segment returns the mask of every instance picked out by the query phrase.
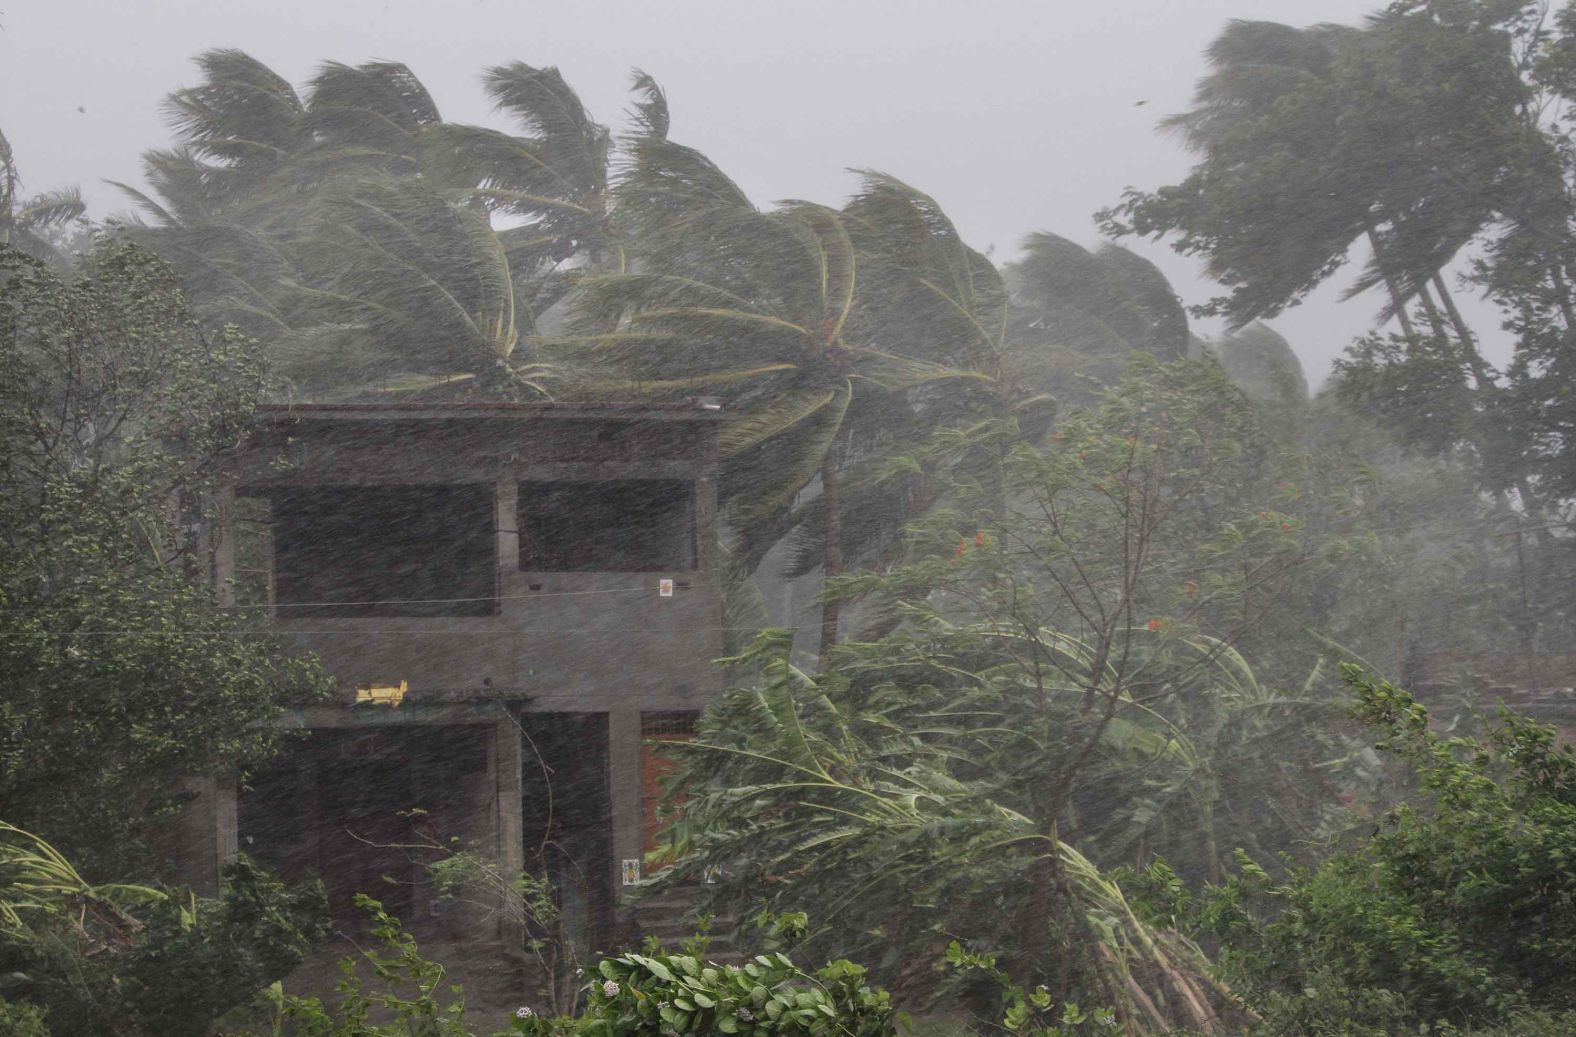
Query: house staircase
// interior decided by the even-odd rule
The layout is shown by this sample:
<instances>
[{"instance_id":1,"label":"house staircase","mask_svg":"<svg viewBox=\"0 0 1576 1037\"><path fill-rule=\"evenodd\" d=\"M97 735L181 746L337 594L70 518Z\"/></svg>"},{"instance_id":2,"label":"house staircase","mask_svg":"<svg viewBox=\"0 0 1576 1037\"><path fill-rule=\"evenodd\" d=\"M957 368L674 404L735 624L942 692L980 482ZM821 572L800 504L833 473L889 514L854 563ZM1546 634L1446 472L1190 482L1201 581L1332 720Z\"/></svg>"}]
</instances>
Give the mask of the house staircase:
<instances>
[{"instance_id":1,"label":"house staircase","mask_svg":"<svg viewBox=\"0 0 1576 1037\"><path fill-rule=\"evenodd\" d=\"M696 887L685 885L643 895L633 905L635 923L642 937L655 937L668 952L678 952L683 941L695 935L698 927L697 918L701 898ZM708 934L711 942L703 957L714 963L740 965L746 957L737 944L738 918L720 915L713 918Z\"/></svg>"}]
</instances>

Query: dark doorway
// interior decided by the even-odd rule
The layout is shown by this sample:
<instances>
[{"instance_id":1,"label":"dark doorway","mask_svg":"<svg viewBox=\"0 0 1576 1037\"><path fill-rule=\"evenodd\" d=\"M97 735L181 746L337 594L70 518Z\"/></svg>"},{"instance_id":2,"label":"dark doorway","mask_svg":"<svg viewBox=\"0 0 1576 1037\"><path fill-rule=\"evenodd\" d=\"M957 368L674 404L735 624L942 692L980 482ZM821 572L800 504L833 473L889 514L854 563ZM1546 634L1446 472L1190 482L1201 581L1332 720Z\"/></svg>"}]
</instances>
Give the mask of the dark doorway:
<instances>
[{"instance_id":1,"label":"dark doorway","mask_svg":"<svg viewBox=\"0 0 1576 1037\"><path fill-rule=\"evenodd\" d=\"M614 901L610 787L608 769L608 721L606 713L527 713L522 717L523 793L522 811L526 868L536 874L545 873L554 885L562 913L582 952L607 949L612 930Z\"/></svg>"},{"instance_id":2,"label":"dark doorway","mask_svg":"<svg viewBox=\"0 0 1576 1037\"><path fill-rule=\"evenodd\" d=\"M338 927L361 928L366 916L354 907L354 895L362 892L382 902L387 911L409 922L434 911L425 865L445 855L448 849L488 837L492 785L487 779L485 727L433 726L315 730L297 741L247 783L240 802L240 848L289 881L321 878L328 894L331 914Z\"/></svg>"}]
</instances>

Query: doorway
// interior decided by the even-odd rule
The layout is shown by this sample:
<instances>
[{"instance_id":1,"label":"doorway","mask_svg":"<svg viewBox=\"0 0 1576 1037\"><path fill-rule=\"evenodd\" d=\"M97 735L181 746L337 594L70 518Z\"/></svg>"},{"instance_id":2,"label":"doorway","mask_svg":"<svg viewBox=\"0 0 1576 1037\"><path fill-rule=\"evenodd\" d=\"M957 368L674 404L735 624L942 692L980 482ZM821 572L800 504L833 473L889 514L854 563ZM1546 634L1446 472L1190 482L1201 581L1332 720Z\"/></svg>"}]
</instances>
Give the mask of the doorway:
<instances>
[{"instance_id":1,"label":"doorway","mask_svg":"<svg viewBox=\"0 0 1576 1037\"><path fill-rule=\"evenodd\" d=\"M452 850L490 838L489 809L494 794L488 776L486 728L475 726L401 726L316 729L294 741L241 790L239 848L290 882L320 878L327 892L331 917L339 928L363 929L366 915L353 904L358 892L380 901L388 912L408 923L438 912L426 866Z\"/></svg>"}]
</instances>

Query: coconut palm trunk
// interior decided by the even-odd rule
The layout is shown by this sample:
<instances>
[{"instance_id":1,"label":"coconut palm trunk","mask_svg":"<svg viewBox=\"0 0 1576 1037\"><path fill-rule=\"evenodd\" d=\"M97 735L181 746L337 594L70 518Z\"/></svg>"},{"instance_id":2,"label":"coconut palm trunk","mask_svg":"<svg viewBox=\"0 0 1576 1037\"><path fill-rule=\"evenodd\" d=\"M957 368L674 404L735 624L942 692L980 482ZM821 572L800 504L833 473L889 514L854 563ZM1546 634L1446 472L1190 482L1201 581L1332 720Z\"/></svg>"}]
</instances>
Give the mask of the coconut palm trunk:
<instances>
[{"instance_id":1,"label":"coconut palm trunk","mask_svg":"<svg viewBox=\"0 0 1576 1037\"><path fill-rule=\"evenodd\" d=\"M821 470L822 494L825 512L825 525L823 547L823 577L828 581L845 572L842 538L842 479L841 468L846 456L846 427L836 438ZM841 609L838 600L828 598L822 605L821 630L819 651L822 657L837 644Z\"/></svg>"},{"instance_id":2,"label":"coconut palm trunk","mask_svg":"<svg viewBox=\"0 0 1576 1037\"><path fill-rule=\"evenodd\" d=\"M1414 345L1418 341L1416 332L1406 311L1405 300L1401 297L1398 287L1386 262L1375 224L1370 219L1367 223L1367 237L1374 254L1376 264L1380 269L1394 309L1404 336L1410 345Z\"/></svg>"}]
</instances>

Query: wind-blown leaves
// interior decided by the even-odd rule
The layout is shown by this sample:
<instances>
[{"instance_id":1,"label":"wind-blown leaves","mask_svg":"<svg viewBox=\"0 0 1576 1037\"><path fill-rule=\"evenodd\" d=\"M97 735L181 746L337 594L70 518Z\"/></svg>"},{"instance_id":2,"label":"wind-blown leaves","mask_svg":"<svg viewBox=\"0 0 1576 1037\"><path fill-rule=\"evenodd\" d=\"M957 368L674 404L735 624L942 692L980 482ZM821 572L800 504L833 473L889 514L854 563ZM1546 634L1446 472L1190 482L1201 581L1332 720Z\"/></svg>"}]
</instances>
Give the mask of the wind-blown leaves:
<instances>
[{"instance_id":1,"label":"wind-blown leaves","mask_svg":"<svg viewBox=\"0 0 1576 1037\"><path fill-rule=\"evenodd\" d=\"M325 194L317 214L318 230L302 246L303 264L313 272L312 285L299 288L324 323L362 327L405 372L432 372L501 370L518 343L513 288L507 259L483 217L468 206L417 181L392 179L358 183L353 189Z\"/></svg>"},{"instance_id":2,"label":"wind-blown leaves","mask_svg":"<svg viewBox=\"0 0 1576 1037\"><path fill-rule=\"evenodd\" d=\"M663 747L686 763L685 801L667 835L681 856L666 880L719 867L724 890L747 888L788 911L810 906L817 949L865 953L889 974L918 972L914 956L934 955L947 939L991 940L984 929L1022 916L1013 904L1024 893L1023 870L1037 855L1056 854L1108 975L1107 984L1146 1034L1183 1023L1209 1027L1209 1005L1222 997L1205 976L1202 954L1175 933L1154 930L1139 919L1116 886L1075 846L1046 838L1024 812L996 795L1011 784L992 780L993 752L1021 746L1024 732L975 693L949 701L940 687L908 684L916 676L942 677L943 670L865 648L844 655L843 675L811 676L787 663L788 639L782 632L769 632L736 661L758 670L758 687L734 692L707 714L696 742Z\"/></svg>"}]
</instances>

